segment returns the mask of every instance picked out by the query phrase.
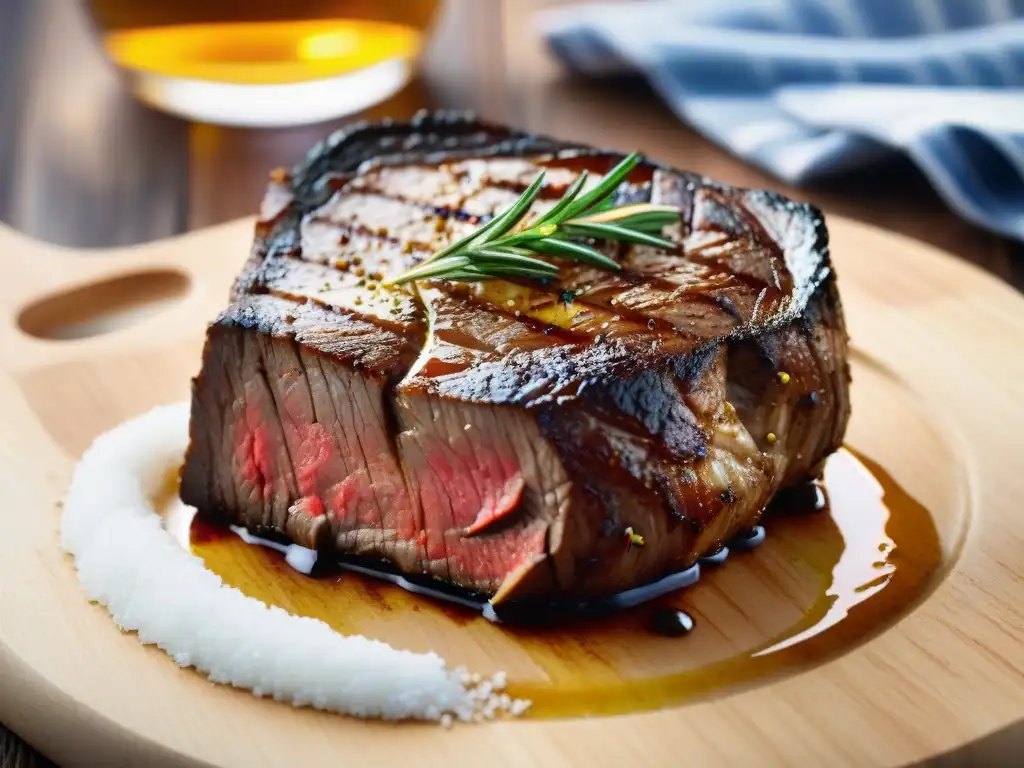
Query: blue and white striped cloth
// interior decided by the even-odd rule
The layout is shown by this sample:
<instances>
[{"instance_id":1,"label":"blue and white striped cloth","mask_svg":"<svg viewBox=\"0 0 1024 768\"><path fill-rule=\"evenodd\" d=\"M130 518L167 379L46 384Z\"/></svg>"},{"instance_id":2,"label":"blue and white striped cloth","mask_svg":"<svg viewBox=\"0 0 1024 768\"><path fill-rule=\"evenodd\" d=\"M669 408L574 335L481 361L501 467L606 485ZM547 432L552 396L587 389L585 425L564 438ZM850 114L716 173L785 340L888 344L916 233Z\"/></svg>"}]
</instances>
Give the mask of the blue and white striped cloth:
<instances>
[{"instance_id":1,"label":"blue and white striped cloth","mask_svg":"<svg viewBox=\"0 0 1024 768\"><path fill-rule=\"evenodd\" d=\"M549 47L570 67L590 76L637 73L649 79L677 114L712 140L790 184L800 185L874 163L893 151L908 154L952 208L971 221L1006 236L1024 240L1024 0L637 0L621 3L576 4L548 11L539 20Z\"/></svg>"}]
</instances>

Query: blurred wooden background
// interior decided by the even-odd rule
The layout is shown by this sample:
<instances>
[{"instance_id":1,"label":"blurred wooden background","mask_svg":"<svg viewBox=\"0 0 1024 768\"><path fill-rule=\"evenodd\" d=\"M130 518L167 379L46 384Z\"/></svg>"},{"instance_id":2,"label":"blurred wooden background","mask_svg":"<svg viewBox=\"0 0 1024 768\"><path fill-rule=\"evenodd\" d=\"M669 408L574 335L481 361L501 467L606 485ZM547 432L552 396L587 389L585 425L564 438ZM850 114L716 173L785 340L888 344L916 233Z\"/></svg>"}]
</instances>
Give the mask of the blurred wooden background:
<instances>
[{"instance_id":1,"label":"blurred wooden background","mask_svg":"<svg viewBox=\"0 0 1024 768\"><path fill-rule=\"evenodd\" d=\"M37 238L70 246L109 246L142 242L254 213L269 169L298 162L313 143L345 121L285 130L260 131L191 124L144 108L122 89L118 76L103 58L80 4L67 0L0 0L0 220ZM854 178L838 178L815 189L788 189L718 148L681 124L648 88L638 83L594 84L565 77L544 50L533 25L534 11L574 0L450 0L431 45L424 74L394 98L359 117L408 116L421 107L471 108L484 116L529 129L623 150L639 149L660 160L742 186L770 186L840 214L926 241L976 264L1024 291L1024 248L973 227L952 214L906 162L891 163ZM50 763L0 726L0 768L42 766ZM970 754L950 755L942 764L962 764Z\"/></svg>"}]
</instances>

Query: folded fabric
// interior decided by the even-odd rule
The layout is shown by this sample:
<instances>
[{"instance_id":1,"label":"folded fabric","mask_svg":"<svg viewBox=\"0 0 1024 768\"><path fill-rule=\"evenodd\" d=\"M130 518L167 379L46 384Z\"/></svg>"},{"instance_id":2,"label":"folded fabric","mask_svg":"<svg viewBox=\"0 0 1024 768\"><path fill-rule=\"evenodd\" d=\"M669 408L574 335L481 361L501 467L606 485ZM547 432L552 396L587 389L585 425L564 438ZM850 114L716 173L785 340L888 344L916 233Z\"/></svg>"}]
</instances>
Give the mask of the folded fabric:
<instances>
[{"instance_id":1,"label":"folded fabric","mask_svg":"<svg viewBox=\"0 0 1024 768\"><path fill-rule=\"evenodd\" d=\"M796 186L875 163L894 151L908 154L952 208L979 226L1024 241L1024 0L636 0L630 2L571 5L542 13L541 30L553 52L571 68L591 76L638 74L647 78L679 116L714 141L786 182Z\"/></svg>"}]
</instances>

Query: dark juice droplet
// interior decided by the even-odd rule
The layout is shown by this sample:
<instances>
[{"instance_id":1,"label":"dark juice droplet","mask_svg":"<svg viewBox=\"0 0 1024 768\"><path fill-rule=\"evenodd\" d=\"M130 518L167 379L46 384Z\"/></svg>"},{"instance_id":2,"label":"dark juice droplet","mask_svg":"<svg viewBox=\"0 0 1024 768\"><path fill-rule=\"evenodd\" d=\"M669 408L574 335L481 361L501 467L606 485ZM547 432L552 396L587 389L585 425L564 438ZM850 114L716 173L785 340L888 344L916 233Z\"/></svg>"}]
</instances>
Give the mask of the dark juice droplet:
<instances>
[{"instance_id":1,"label":"dark juice droplet","mask_svg":"<svg viewBox=\"0 0 1024 768\"><path fill-rule=\"evenodd\" d=\"M729 547L724 545L713 553L700 558L700 562L704 565L723 565L726 561L730 552Z\"/></svg>"},{"instance_id":2,"label":"dark juice droplet","mask_svg":"<svg viewBox=\"0 0 1024 768\"><path fill-rule=\"evenodd\" d=\"M680 637L689 633L694 628L694 619L683 610L671 609L659 609L652 614L650 624L652 631L656 634L667 637Z\"/></svg>"},{"instance_id":3,"label":"dark juice droplet","mask_svg":"<svg viewBox=\"0 0 1024 768\"><path fill-rule=\"evenodd\" d=\"M757 525L746 531L742 532L729 543L731 547L738 550L747 550L752 549L760 545L765 541L766 535L765 528L761 525Z\"/></svg>"},{"instance_id":4,"label":"dark juice droplet","mask_svg":"<svg viewBox=\"0 0 1024 768\"><path fill-rule=\"evenodd\" d=\"M193 546L199 546L225 540L230 540L234 536L227 526L217 525L197 515L192 520L190 527L190 540Z\"/></svg>"},{"instance_id":5,"label":"dark juice droplet","mask_svg":"<svg viewBox=\"0 0 1024 768\"><path fill-rule=\"evenodd\" d=\"M783 510L788 514L806 514L824 511L828 509L829 503L826 489L820 481L810 481L780 491L772 501L768 509L769 513Z\"/></svg>"}]
</instances>

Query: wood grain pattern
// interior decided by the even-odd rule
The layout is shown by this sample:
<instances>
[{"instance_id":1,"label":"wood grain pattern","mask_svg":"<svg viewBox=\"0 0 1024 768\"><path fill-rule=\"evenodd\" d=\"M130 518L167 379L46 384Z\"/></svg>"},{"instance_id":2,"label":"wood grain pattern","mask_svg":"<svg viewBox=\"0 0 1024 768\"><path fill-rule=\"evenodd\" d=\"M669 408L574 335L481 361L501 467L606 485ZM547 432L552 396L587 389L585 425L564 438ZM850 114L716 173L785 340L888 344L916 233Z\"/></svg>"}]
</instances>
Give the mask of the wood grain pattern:
<instances>
[{"instance_id":1,"label":"wood grain pattern","mask_svg":"<svg viewBox=\"0 0 1024 768\"><path fill-rule=\"evenodd\" d=\"M192 288L178 304L112 333L74 341L39 341L23 335L12 322L0 327L0 344L6 350L0 382L0 430L19 437L0 446L0 500L8 513L0 516L0 538L11 545L0 553L0 583L20 586L0 589L0 717L64 766L99 762L106 765L177 764L185 759L229 766L300 762L366 765L404 759L414 750L421 765L447 764L456 755L502 763L622 764L635 759L638 743L651 765L677 762L681 743L693 764L903 764L951 751L1003 729L1024 728L1024 589L1018 572L1024 527L1018 512L1021 481L1015 443L1024 428L1024 362L1018 352L1024 339L1024 302L1008 286L915 242L835 217L830 220L837 270L855 348L908 387L929 422L933 439L900 429L886 414L887 402L857 401L878 420L870 433L900 461L899 481L920 494L963 471L972 521L950 572L929 596L894 627L821 667L712 701L614 719L514 722L444 731L430 726L391 726L296 710L220 688L174 668L162 654L118 633L103 610L84 602L68 560L57 551L55 503L67 484L75 451L92 435L149 404L177 399L197 363L194 353L206 319L219 307L252 232L248 219L150 246L77 260L66 252L0 230L0 301L16 313L37 297L130 271L170 266L188 273ZM69 401L43 391L57 372L81 393ZM939 454L954 457L944 465L934 463Z\"/></svg>"}]
</instances>

